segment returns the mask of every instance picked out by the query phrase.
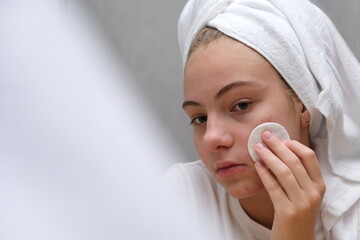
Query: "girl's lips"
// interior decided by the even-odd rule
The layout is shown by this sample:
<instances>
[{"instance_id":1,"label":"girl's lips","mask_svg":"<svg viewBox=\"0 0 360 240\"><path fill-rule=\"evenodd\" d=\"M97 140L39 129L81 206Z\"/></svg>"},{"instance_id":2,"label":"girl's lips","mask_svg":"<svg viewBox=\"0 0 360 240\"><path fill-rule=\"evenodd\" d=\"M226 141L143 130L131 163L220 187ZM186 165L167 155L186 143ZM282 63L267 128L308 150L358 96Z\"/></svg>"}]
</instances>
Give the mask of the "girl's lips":
<instances>
[{"instance_id":1,"label":"girl's lips","mask_svg":"<svg viewBox=\"0 0 360 240\"><path fill-rule=\"evenodd\" d=\"M216 170L217 170L221 169L226 168L237 165L243 165L245 164L240 164L236 162L230 161L219 161L221 162L217 162L215 168L216 166Z\"/></svg>"},{"instance_id":2,"label":"girl's lips","mask_svg":"<svg viewBox=\"0 0 360 240\"><path fill-rule=\"evenodd\" d=\"M247 167L247 165L245 164L240 164L236 162L228 161L222 161L217 163L216 164L216 175L221 178L233 176L238 174L245 170Z\"/></svg>"}]
</instances>

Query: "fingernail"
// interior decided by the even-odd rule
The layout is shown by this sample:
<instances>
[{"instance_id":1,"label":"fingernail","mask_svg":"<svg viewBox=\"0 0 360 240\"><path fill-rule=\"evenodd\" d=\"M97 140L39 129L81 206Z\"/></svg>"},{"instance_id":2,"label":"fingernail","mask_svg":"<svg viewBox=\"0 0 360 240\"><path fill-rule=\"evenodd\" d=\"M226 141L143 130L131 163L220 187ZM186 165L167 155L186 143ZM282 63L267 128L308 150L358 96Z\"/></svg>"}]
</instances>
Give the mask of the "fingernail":
<instances>
[{"instance_id":1,"label":"fingernail","mask_svg":"<svg viewBox=\"0 0 360 240\"><path fill-rule=\"evenodd\" d=\"M268 140L272 138L273 136L273 134L271 132L267 131L266 130L263 134L264 138L268 139Z\"/></svg>"},{"instance_id":2,"label":"fingernail","mask_svg":"<svg viewBox=\"0 0 360 240\"><path fill-rule=\"evenodd\" d=\"M265 147L262 143L258 143L254 146L259 150L263 150Z\"/></svg>"}]
</instances>

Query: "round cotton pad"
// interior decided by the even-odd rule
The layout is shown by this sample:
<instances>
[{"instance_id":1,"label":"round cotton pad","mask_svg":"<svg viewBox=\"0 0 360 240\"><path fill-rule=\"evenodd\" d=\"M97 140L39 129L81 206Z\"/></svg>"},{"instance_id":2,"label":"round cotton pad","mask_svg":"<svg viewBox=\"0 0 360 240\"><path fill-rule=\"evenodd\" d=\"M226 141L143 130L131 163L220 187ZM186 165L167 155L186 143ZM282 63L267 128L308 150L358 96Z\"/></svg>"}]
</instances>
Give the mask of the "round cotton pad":
<instances>
[{"instance_id":1,"label":"round cotton pad","mask_svg":"<svg viewBox=\"0 0 360 240\"><path fill-rule=\"evenodd\" d=\"M248 151L251 157L254 161L260 160L259 156L256 153L254 148L257 143L263 143L262 138L261 136L263 132L268 131L272 133L276 137L281 140L290 140L290 138L285 128L281 125L277 123L272 122L268 122L258 125L252 132L248 140Z\"/></svg>"}]
</instances>

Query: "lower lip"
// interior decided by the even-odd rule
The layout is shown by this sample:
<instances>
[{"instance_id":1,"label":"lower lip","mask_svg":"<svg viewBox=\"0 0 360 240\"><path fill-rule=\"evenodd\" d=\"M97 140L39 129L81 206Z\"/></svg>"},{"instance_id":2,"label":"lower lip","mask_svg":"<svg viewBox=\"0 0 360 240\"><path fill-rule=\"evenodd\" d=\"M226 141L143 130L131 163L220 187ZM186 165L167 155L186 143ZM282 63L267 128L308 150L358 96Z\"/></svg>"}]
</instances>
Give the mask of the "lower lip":
<instances>
[{"instance_id":1,"label":"lower lip","mask_svg":"<svg viewBox=\"0 0 360 240\"><path fill-rule=\"evenodd\" d=\"M216 170L216 175L221 178L228 177L240 174L242 172L246 169L246 165L234 165L236 166L226 167L228 168L223 168Z\"/></svg>"}]
</instances>

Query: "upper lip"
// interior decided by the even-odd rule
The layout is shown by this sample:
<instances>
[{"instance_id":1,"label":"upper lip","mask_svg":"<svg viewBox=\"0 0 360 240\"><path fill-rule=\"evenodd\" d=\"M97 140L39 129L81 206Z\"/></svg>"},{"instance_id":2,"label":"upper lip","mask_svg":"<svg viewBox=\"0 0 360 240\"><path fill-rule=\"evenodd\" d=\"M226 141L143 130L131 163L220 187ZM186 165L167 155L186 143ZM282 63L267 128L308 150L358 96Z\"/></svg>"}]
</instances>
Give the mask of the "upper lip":
<instances>
[{"instance_id":1,"label":"upper lip","mask_svg":"<svg viewBox=\"0 0 360 240\"><path fill-rule=\"evenodd\" d=\"M218 162L217 162L215 166L216 170L224 168L232 167L233 166L241 165L243 164L231 161L220 161Z\"/></svg>"}]
</instances>

